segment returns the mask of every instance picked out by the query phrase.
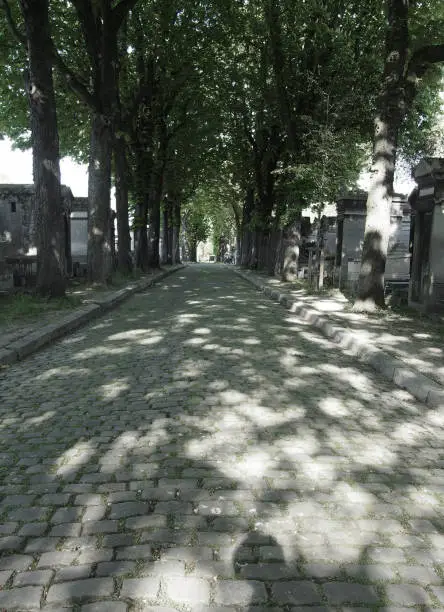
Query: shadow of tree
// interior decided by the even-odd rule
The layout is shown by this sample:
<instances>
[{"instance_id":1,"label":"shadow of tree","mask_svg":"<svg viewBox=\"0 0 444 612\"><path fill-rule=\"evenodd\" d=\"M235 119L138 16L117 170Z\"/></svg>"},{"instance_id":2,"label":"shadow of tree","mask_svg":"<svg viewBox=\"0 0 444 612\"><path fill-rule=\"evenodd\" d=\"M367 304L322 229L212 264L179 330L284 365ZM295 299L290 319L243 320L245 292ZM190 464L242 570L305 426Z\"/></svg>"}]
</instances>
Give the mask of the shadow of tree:
<instances>
[{"instance_id":1,"label":"shadow of tree","mask_svg":"<svg viewBox=\"0 0 444 612\"><path fill-rule=\"evenodd\" d=\"M298 320L247 287L225 267L196 265L126 303L122 308L28 360L4 370L1 381L0 574L4 582L0 605L31 584L40 605L119 601L126 605L188 607L211 604L237 607L318 605L333 609L343 606L438 606L440 601L444 540L442 533L442 412L428 409L386 382Z\"/></svg>"}]
</instances>

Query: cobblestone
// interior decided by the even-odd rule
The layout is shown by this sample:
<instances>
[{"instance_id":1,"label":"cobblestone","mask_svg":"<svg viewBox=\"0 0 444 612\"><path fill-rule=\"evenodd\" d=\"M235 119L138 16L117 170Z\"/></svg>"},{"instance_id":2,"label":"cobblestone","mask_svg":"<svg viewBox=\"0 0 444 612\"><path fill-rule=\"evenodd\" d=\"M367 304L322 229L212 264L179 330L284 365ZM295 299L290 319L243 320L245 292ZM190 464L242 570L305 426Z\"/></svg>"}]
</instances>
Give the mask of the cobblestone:
<instances>
[{"instance_id":1,"label":"cobblestone","mask_svg":"<svg viewBox=\"0 0 444 612\"><path fill-rule=\"evenodd\" d=\"M11 571L0 571L0 588L4 587L4 586L8 581L12 575L13 572Z\"/></svg>"},{"instance_id":2,"label":"cobblestone","mask_svg":"<svg viewBox=\"0 0 444 612\"><path fill-rule=\"evenodd\" d=\"M353 583L338 583L324 584L324 590L329 601L334 605L345 604L349 603L356 604L376 604L380 600L374 587L370 586Z\"/></svg>"},{"instance_id":3,"label":"cobblestone","mask_svg":"<svg viewBox=\"0 0 444 612\"><path fill-rule=\"evenodd\" d=\"M47 596L47 603L60 603L80 601L86 598L109 596L113 595L114 585L112 578L97 578L93 579L79 580L56 584L50 587Z\"/></svg>"},{"instance_id":4,"label":"cobblestone","mask_svg":"<svg viewBox=\"0 0 444 612\"><path fill-rule=\"evenodd\" d=\"M13 583L14 586L45 585L49 583L52 578L53 574L52 570L44 570L38 571L25 572L17 574L14 578Z\"/></svg>"},{"instance_id":5,"label":"cobblestone","mask_svg":"<svg viewBox=\"0 0 444 612\"><path fill-rule=\"evenodd\" d=\"M133 297L118 309L28 359L3 369L0 381L0 465L8 468L0 472L0 609L12 609L74 610L121 612L130 608L167 612L171 607L199 612L263 612L377 609L398 610L444 605L441 572L444 560L441 512L444 468L441 449L444 423L437 411L431 412L307 326L297 316L264 299L227 268L217 266L189 267L159 287Z\"/></svg>"},{"instance_id":6,"label":"cobblestone","mask_svg":"<svg viewBox=\"0 0 444 612\"><path fill-rule=\"evenodd\" d=\"M25 548L24 552L32 554L37 553L47 552L56 550L60 541L60 538L54 537L48 537L44 538L37 538L29 542Z\"/></svg>"},{"instance_id":7,"label":"cobblestone","mask_svg":"<svg viewBox=\"0 0 444 612\"><path fill-rule=\"evenodd\" d=\"M32 565L33 561L33 557L28 555L7 555L0 558L0 571L7 570L15 570L19 571L28 569Z\"/></svg>"},{"instance_id":8,"label":"cobblestone","mask_svg":"<svg viewBox=\"0 0 444 612\"><path fill-rule=\"evenodd\" d=\"M56 573L54 580L55 583L60 582L66 582L72 580L79 580L89 578L92 572L92 567L91 563L86 565L75 565L59 569Z\"/></svg>"},{"instance_id":9,"label":"cobblestone","mask_svg":"<svg viewBox=\"0 0 444 612\"><path fill-rule=\"evenodd\" d=\"M111 601L104 602L98 602L82 606L81 612L126 612L128 608L127 609L127 605L121 602Z\"/></svg>"},{"instance_id":10,"label":"cobblestone","mask_svg":"<svg viewBox=\"0 0 444 612\"><path fill-rule=\"evenodd\" d=\"M124 580L120 594L120 598L127 598L133 600L137 600L156 599L160 588L160 582L158 578L146 577L148 578L130 579Z\"/></svg>"},{"instance_id":11,"label":"cobblestone","mask_svg":"<svg viewBox=\"0 0 444 612\"><path fill-rule=\"evenodd\" d=\"M210 597L210 590L209 583L205 580L189 577L183 578L168 578L165 583L165 593L168 598L174 601L186 604L192 604L209 603Z\"/></svg>"},{"instance_id":12,"label":"cobblestone","mask_svg":"<svg viewBox=\"0 0 444 612\"><path fill-rule=\"evenodd\" d=\"M41 536L47 531L48 527L48 523L29 523L31 524L26 524L21 527L17 535L24 536L32 536L36 537Z\"/></svg>"},{"instance_id":13,"label":"cobblestone","mask_svg":"<svg viewBox=\"0 0 444 612\"><path fill-rule=\"evenodd\" d=\"M217 582L215 596L215 602L218 604L242 606L247 606L251 603L264 603L267 599L267 595L264 584L260 582L252 580L243 581L239 580L234 581L230 580L225 580Z\"/></svg>"},{"instance_id":14,"label":"cobblestone","mask_svg":"<svg viewBox=\"0 0 444 612\"><path fill-rule=\"evenodd\" d=\"M136 562L124 561L118 561L114 562L108 562L98 563L96 571L96 576L117 576L132 573L136 566Z\"/></svg>"},{"instance_id":15,"label":"cobblestone","mask_svg":"<svg viewBox=\"0 0 444 612\"><path fill-rule=\"evenodd\" d=\"M118 521L112 520L104 520L100 521L90 521L84 525L83 530L83 534L93 534L114 533L118 531Z\"/></svg>"},{"instance_id":16,"label":"cobblestone","mask_svg":"<svg viewBox=\"0 0 444 612\"><path fill-rule=\"evenodd\" d=\"M109 516L110 519L118 519L130 517L140 515L145 515L148 511L148 506L146 503L129 501L120 503L112 504L111 509Z\"/></svg>"},{"instance_id":17,"label":"cobblestone","mask_svg":"<svg viewBox=\"0 0 444 612\"><path fill-rule=\"evenodd\" d=\"M40 609L40 602L43 592L43 587L27 586L20 588L15 588L10 590L0 591L0 609L8 610L36 610Z\"/></svg>"},{"instance_id":18,"label":"cobblestone","mask_svg":"<svg viewBox=\"0 0 444 612\"><path fill-rule=\"evenodd\" d=\"M7 536L0 538L0 552L7 551L13 552L21 550L25 542L24 538L19 537L15 536Z\"/></svg>"},{"instance_id":19,"label":"cobblestone","mask_svg":"<svg viewBox=\"0 0 444 612\"><path fill-rule=\"evenodd\" d=\"M387 598L393 603L406 606L419 605L430 605L430 597L423 587L410 584L401 584L399 585L387 585L386 592Z\"/></svg>"},{"instance_id":20,"label":"cobblestone","mask_svg":"<svg viewBox=\"0 0 444 612\"><path fill-rule=\"evenodd\" d=\"M275 583L272 587L272 598L277 604L284 605L292 604L291 605L311 604L320 603L320 595L315 585L307 581L292 581L286 582Z\"/></svg>"}]
</instances>

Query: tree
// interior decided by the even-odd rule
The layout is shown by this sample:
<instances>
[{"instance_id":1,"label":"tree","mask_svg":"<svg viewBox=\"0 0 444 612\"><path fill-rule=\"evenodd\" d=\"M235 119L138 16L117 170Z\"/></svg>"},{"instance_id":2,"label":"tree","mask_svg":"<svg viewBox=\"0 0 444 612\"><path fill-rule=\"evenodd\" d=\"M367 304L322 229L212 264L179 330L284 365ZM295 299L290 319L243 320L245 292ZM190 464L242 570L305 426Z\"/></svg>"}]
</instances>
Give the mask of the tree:
<instances>
[{"instance_id":1,"label":"tree","mask_svg":"<svg viewBox=\"0 0 444 612\"><path fill-rule=\"evenodd\" d=\"M118 100L117 79L118 48L117 37L123 22L137 0L120 0L116 3L109 0L100 0L93 2L86 0L76 0L70 5L60 0L54 0L51 7L54 35L51 41L51 58L60 75L64 78L64 95L68 86L78 100L64 106L68 108L65 134L72 150L79 151L75 143L79 119L84 120L85 114L78 106L79 102L89 109L89 134L89 170L88 193L89 206L88 273L90 280L103 283L109 279L112 269L110 235L111 224L110 205L111 165ZM17 31L8 0L1 0L4 8L8 7L6 14L11 16L10 22L12 29ZM79 44L78 31L79 23L83 38L83 44ZM80 142L85 143L85 136L82 132ZM68 96L62 95L61 100L66 100Z\"/></svg>"},{"instance_id":2,"label":"tree","mask_svg":"<svg viewBox=\"0 0 444 612\"><path fill-rule=\"evenodd\" d=\"M23 36L13 20L10 7L7 2L2 2L6 17L11 28L19 41L26 44L29 68L25 73L25 81L30 111L31 135L33 150L33 169L35 189L35 207L36 223L35 238L38 258L36 288L40 294L56 297L64 295L66 282L65 257L65 241L60 179L58 130L52 68L52 43L50 30L48 0L19 0L25 27L25 36Z\"/></svg>"},{"instance_id":3,"label":"tree","mask_svg":"<svg viewBox=\"0 0 444 612\"><path fill-rule=\"evenodd\" d=\"M158 248L160 233L161 206L163 210L164 227L171 223L172 228L170 255L163 254L164 259L173 259L172 248L177 259L181 201L185 201L195 189L199 179L213 162L214 135L218 133L219 120L212 93L216 87L215 67L218 63L218 54L213 52L220 25L211 2L188 0L179 6L172 1L154 0L149 3L139 5L128 21L128 39L135 48L128 60L129 79L122 93L122 99L128 110L127 129L129 133L129 146L133 177L131 188L136 205L136 261L138 266L146 269L159 266Z\"/></svg>"},{"instance_id":4,"label":"tree","mask_svg":"<svg viewBox=\"0 0 444 612\"><path fill-rule=\"evenodd\" d=\"M355 308L359 310L372 310L385 307L384 290L384 276L390 228L390 209L392 200L395 166L400 132L403 122L408 115L418 91L419 82L431 65L444 60L444 44L428 44L413 50L409 26L411 11L409 0L387 0L387 26L385 40L385 62L374 127L372 178L367 201L367 213L358 292ZM435 4L434 9L439 10Z\"/></svg>"},{"instance_id":5,"label":"tree","mask_svg":"<svg viewBox=\"0 0 444 612\"><path fill-rule=\"evenodd\" d=\"M80 24L90 66L89 77L92 84L90 89L67 67L60 55L56 54L57 66L66 74L73 89L92 110L89 170L88 194L89 204L88 229L88 275L90 280L103 283L109 280L112 270L110 234L111 226L110 205L111 169L118 100L118 90L116 69L118 61L118 33L126 16L138 0L121 0L115 5L109 0L102 0L92 3L86 0L72 0Z\"/></svg>"}]
</instances>

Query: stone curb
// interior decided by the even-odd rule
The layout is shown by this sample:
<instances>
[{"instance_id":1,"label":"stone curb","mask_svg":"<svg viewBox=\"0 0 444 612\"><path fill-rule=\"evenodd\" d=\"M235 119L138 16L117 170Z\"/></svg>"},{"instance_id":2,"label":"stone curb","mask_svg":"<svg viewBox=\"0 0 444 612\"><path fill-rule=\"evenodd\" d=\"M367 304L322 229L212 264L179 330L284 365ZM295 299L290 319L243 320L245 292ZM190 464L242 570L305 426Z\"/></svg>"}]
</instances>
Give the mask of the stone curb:
<instances>
[{"instance_id":1,"label":"stone curb","mask_svg":"<svg viewBox=\"0 0 444 612\"><path fill-rule=\"evenodd\" d=\"M21 360L57 339L68 334L95 318L115 308L134 294L145 290L161 280L186 266L180 265L173 268L159 272L151 277L139 280L102 298L92 299L86 302L84 306L78 308L54 323L46 325L23 338L0 347L0 367L8 365Z\"/></svg>"},{"instance_id":2,"label":"stone curb","mask_svg":"<svg viewBox=\"0 0 444 612\"><path fill-rule=\"evenodd\" d=\"M444 389L433 380L417 371L408 367L403 361L375 346L370 345L361 339L352 331L339 325L330 319L327 315L307 306L303 303L294 299L291 295L283 293L266 285L261 279L243 271L235 270L236 274L253 285L267 296L281 304L291 312L296 314L306 322L320 331L328 338L337 344L343 349L349 351L362 362L369 365L398 387L406 390L419 400L429 406L435 408L444 408Z\"/></svg>"}]
</instances>

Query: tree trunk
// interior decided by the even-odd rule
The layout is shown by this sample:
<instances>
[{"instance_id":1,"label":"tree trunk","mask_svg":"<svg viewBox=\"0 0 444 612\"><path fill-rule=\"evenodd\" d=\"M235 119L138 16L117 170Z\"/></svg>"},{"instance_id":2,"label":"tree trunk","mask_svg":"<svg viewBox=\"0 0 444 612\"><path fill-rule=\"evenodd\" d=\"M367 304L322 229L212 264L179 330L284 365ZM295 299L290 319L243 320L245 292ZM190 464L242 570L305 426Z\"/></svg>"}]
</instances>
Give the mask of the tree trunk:
<instances>
[{"instance_id":1,"label":"tree trunk","mask_svg":"<svg viewBox=\"0 0 444 612\"><path fill-rule=\"evenodd\" d=\"M254 207L254 189L250 187L247 191L244 202L243 208L241 230L242 234L240 263L242 267L248 267L250 261L252 246L252 239L251 224Z\"/></svg>"},{"instance_id":2,"label":"tree trunk","mask_svg":"<svg viewBox=\"0 0 444 612\"><path fill-rule=\"evenodd\" d=\"M297 279L299 249L301 234L300 220L296 220L285 228L284 227L282 239L282 251L283 259L281 269L281 277L284 282L291 282Z\"/></svg>"},{"instance_id":3,"label":"tree trunk","mask_svg":"<svg viewBox=\"0 0 444 612\"><path fill-rule=\"evenodd\" d=\"M128 274L132 271L131 245L128 206L128 166L124 142L121 138L116 138L114 143L115 163L116 212L117 216L118 254L118 269L123 274Z\"/></svg>"},{"instance_id":4,"label":"tree trunk","mask_svg":"<svg viewBox=\"0 0 444 612\"><path fill-rule=\"evenodd\" d=\"M173 229L170 222L168 229L168 242L167 259L167 263L168 265L172 265L173 261Z\"/></svg>"},{"instance_id":5,"label":"tree trunk","mask_svg":"<svg viewBox=\"0 0 444 612\"><path fill-rule=\"evenodd\" d=\"M111 125L102 115L95 113L92 120L90 154L88 190L89 209L88 228L88 277L90 281L104 284L110 280L112 269L110 235L110 199L111 177L112 139Z\"/></svg>"},{"instance_id":6,"label":"tree trunk","mask_svg":"<svg viewBox=\"0 0 444 612\"><path fill-rule=\"evenodd\" d=\"M240 265L241 260L242 242L242 237L241 233L240 228L237 228L236 239L235 265Z\"/></svg>"},{"instance_id":7,"label":"tree trunk","mask_svg":"<svg viewBox=\"0 0 444 612\"><path fill-rule=\"evenodd\" d=\"M268 264L270 240L270 230L262 230L258 232L259 239L258 240L258 262L257 267L261 270L265 270L268 268Z\"/></svg>"},{"instance_id":8,"label":"tree trunk","mask_svg":"<svg viewBox=\"0 0 444 612\"><path fill-rule=\"evenodd\" d=\"M160 267L160 257L159 246L160 230L161 204L164 182L164 177L166 162L166 154L168 142L167 135L167 128L163 118L155 127L155 134L157 134L159 141L159 148L157 157L154 161L151 180L149 206L148 209L148 259L150 268L155 269Z\"/></svg>"},{"instance_id":9,"label":"tree trunk","mask_svg":"<svg viewBox=\"0 0 444 612\"><path fill-rule=\"evenodd\" d=\"M180 249L179 245L180 241L181 210L180 203L176 201L173 202L172 221L172 264L180 264Z\"/></svg>"},{"instance_id":10,"label":"tree trunk","mask_svg":"<svg viewBox=\"0 0 444 612\"><path fill-rule=\"evenodd\" d=\"M281 276L282 272L284 257L284 231L280 228L277 242L276 257L274 270L274 274L277 278Z\"/></svg>"},{"instance_id":11,"label":"tree trunk","mask_svg":"<svg viewBox=\"0 0 444 612\"><path fill-rule=\"evenodd\" d=\"M111 258L112 272L114 272L117 268L116 240L116 227L115 229L116 221L116 212L112 210L110 212L110 238Z\"/></svg>"},{"instance_id":12,"label":"tree trunk","mask_svg":"<svg viewBox=\"0 0 444 612\"><path fill-rule=\"evenodd\" d=\"M240 265L244 268L248 267L249 257L250 259L251 241L251 232L244 228L242 233L241 246L241 250Z\"/></svg>"},{"instance_id":13,"label":"tree trunk","mask_svg":"<svg viewBox=\"0 0 444 612\"><path fill-rule=\"evenodd\" d=\"M367 212L359 282L358 296L354 306L358 310L372 310L385 307L384 288L384 277L390 229L390 211L392 199L398 136L399 130L405 111L405 99L404 76L409 42L408 21L408 3L404 0L388 0L388 25L386 36L385 62L382 89L378 102L378 111L375 121L373 152L372 177L367 200Z\"/></svg>"},{"instance_id":14,"label":"tree trunk","mask_svg":"<svg viewBox=\"0 0 444 612\"><path fill-rule=\"evenodd\" d=\"M180 262L180 243L179 239L180 233L180 228L176 226L175 225L172 229L172 253L173 257L172 261L173 265L179 264Z\"/></svg>"},{"instance_id":15,"label":"tree trunk","mask_svg":"<svg viewBox=\"0 0 444 612\"><path fill-rule=\"evenodd\" d=\"M260 237L258 230L254 229L251 233L250 242L250 249L248 261L247 266L249 269L256 270L258 266L258 256Z\"/></svg>"},{"instance_id":16,"label":"tree trunk","mask_svg":"<svg viewBox=\"0 0 444 612\"><path fill-rule=\"evenodd\" d=\"M146 203L141 203L136 206L136 212L134 224L135 246L135 261L136 267L145 272L149 270L148 251L148 242L147 223L148 215Z\"/></svg>"},{"instance_id":17,"label":"tree trunk","mask_svg":"<svg viewBox=\"0 0 444 612\"><path fill-rule=\"evenodd\" d=\"M39 293L53 297L64 295L66 283L65 244L64 225L60 179L59 154L59 143L55 100L52 71L52 46L48 10L48 0L20 0L25 25L28 49L29 70L28 94L30 103L36 214L36 242L38 262L36 287Z\"/></svg>"},{"instance_id":18,"label":"tree trunk","mask_svg":"<svg viewBox=\"0 0 444 612\"><path fill-rule=\"evenodd\" d=\"M166 264L168 261L168 256L170 248L169 241L170 236L169 229L169 202L165 202L163 210L163 217L162 238L161 261L162 264Z\"/></svg>"},{"instance_id":19,"label":"tree trunk","mask_svg":"<svg viewBox=\"0 0 444 612\"><path fill-rule=\"evenodd\" d=\"M267 251L267 272L270 276L274 275L278 258L279 253L279 249L281 237L281 232L273 228L270 233Z\"/></svg>"},{"instance_id":20,"label":"tree trunk","mask_svg":"<svg viewBox=\"0 0 444 612\"><path fill-rule=\"evenodd\" d=\"M192 241L189 246L189 260L192 262L197 262L197 243L198 242Z\"/></svg>"},{"instance_id":21,"label":"tree trunk","mask_svg":"<svg viewBox=\"0 0 444 612\"><path fill-rule=\"evenodd\" d=\"M181 230L179 234L180 239L182 247L182 255L183 261L190 261L189 254L189 244L187 240L187 219L185 214L183 217L181 215Z\"/></svg>"},{"instance_id":22,"label":"tree trunk","mask_svg":"<svg viewBox=\"0 0 444 612\"><path fill-rule=\"evenodd\" d=\"M160 205L160 199L154 193L154 197L151 199L148 211L148 265L150 269L155 269L160 267L159 239L160 237L160 220L161 216Z\"/></svg>"}]
</instances>

